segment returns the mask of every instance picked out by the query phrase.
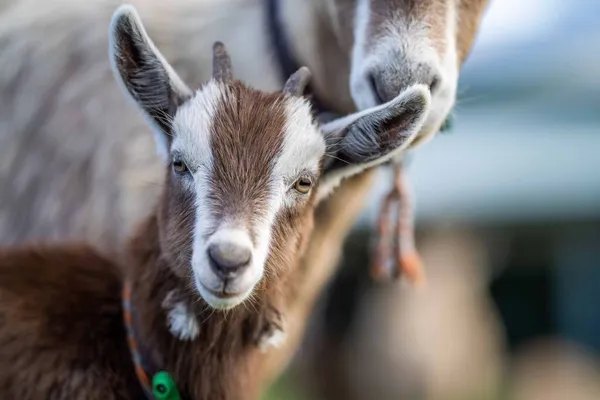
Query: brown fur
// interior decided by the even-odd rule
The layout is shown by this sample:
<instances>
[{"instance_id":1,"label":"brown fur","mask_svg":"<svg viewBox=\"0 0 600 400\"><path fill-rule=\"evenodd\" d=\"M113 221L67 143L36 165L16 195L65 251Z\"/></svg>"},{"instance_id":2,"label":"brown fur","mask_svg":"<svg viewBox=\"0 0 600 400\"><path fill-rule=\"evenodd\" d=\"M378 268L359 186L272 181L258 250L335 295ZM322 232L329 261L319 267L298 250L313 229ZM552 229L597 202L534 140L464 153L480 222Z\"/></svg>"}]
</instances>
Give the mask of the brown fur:
<instances>
[{"instance_id":1,"label":"brown fur","mask_svg":"<svg viewBox=\"0 0 600 400\"><path fill-rule=\"evenodd\" d=\"M283 148L283 138L281 134L285 127L285 111L281 106L279 95L245 91L241 84L231 86L231 93L227 96L238 101L228 101L222 109L215 115L211 140L211 147L213 151L213 172L210 197L215 226L219 224L225 216L250 221L254 218L263 218L267 210L262 209L266 203L269 192L269 179L274 166L272 161ZM256 115L270 115L271 119L261 119L258 124ZM257 236L252 223L249 227L252 236ZM234 215L243 211L247 215ZM229 143L239 144L234 146Z\"/></svg>"},{"instance_id":2,"label":"brown fur","mask_svg":"<svg viewBox=\"0 0 600 400\"><path fill-rule=\"evenodd\" d=\"M100 255L91 247L57 246L4 250L0 254L0 364L0 389L6 398L33 399L140 399L143 395L134 372L122 319L121 296L121 278L118 266ZM202 323L199 337L192 342L180 342L167 331L166 318L160 304L170 290L181 288L184 284L173 272L161 253L156 218L151 218L132 242L126 259L127 271L133 286L132 302L140 318L139 340L154 350L153 354L173 376L183 394L195 399L248 399L253 391L251 382L243 378L247 373L244 360L254 347L250 339L264 304L256 302L252 306L227 313L209 310L194 293L182 292L180 299L196 306L194 311Z\"/></svg>"},{"instance_id":3,"label":"brown fur","mask_svg":"<svg viewBox=\"0 0 600 400\"><path fill-rule=\"evenodd\" d=\"M0 255L0 371L0 389L4 398L37 399L115 399L141 395L133 370L121 317L121 280L116 266L91 248L80 246L47 247L40 246L14 250L1 250Z\"/></svg>"}]
</instances>

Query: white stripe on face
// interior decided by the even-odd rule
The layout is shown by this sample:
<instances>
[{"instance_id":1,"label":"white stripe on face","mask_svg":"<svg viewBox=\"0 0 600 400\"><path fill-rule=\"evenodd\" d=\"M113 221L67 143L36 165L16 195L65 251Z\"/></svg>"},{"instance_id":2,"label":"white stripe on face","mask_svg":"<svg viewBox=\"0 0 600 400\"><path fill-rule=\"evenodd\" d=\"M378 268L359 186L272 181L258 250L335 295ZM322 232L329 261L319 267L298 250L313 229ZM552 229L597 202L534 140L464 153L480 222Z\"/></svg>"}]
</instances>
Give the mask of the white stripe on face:
<instances>
[{"instance_id":1,"label":"white stripe on face","mask_svg":"<svg viewBox=\"0 0 600 400\"><path fill-rule=\"evenodd\" d=\"M189 182L188 190L195 191L196 216L203 216L196 219L194 234L194 249L201 238L206 234L211 222L210 217L210 210L207 197L210 176L213 166L213 158L211 150L211 123L214 119L220 103L225 95L221 84L211 81L196 92L194 97L180 107L173 122L175 136L172 147L172 153L178 152L182 154L193 177L193 182Z\"/></svg>"},{"instance_id":2,"label":"white stripe on face","mask_svg":"<svg viewBox=\"0 0 600 400\"><path fill-rule=\"evenodd\" d=\"M269 253L275 220L277 215L282 208L292 206L298 200L298 196L290 193L290 187L301 173L305 171L317 175L319 167L319 163L325 153L325 142L312 117L310 106L306 100L296 97L289 97L285 99L286 123L283 133L284 137L282 149L273 169L270 181L270 194L267 209L264 218L255 221L254 226L257 233L255 255L256 262L260 263L262 272Z\"/></svg>"},{"instance_id":3,"label":"white stripe on face","mask_svg":"<svg viewBox=\"0 0 600 400\"><path fill-rule=\"evenodd\" d=\"M178 152L183 156L192 176L188 181L184 183L186 189L194 193L195 205L195 220L193 236L191 268L195 276L205 272L208 266L206 260L206 243L205 238L212 223L210 207L208 198L210 177L213 167L213 157L211 149L211 126L224 95L222 85L214 81L210 81L195 93L194 97L180 107L174 119L173 125L174 137L172 147L172 153Z\"/></svg>"},{"instance_id":4,"label":"white stripe on face","mask_svg":"<svg viewBox=\"0 0 600 400\"><path fill-rule=\"evenodd\" d=\"M274 172L277 175L273 178L283 181L297 178L299 174L305 171L316 175L319 171L319 163L325 152L325 141L317 126L313 122L308 102L304 98L291 97L286 99L286 121L285 134L282 152L277 162ZM284 202L289 202L290 199L283 194Z\"/></svg>"}]
</instances>

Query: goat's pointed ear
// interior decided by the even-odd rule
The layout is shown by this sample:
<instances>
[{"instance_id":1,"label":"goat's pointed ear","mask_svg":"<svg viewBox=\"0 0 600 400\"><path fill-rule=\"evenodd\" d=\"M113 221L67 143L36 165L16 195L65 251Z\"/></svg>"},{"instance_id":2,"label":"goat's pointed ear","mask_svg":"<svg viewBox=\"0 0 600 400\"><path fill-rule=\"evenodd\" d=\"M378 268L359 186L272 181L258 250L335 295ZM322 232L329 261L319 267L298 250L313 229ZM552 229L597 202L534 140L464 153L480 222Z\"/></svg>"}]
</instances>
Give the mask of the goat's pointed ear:
<instances>
[{"instance_id":1,"label":"goat's pointed ear","mask_svg":"<svg viewBox=\"0 0 600 400\"><path fill-rule=\"evenodd\" d=\"M319 186L318 198L322 200L326 196L344 179L357 174L367 169L384 163L407 148L421 128L429 111L430 97L429 89L422 85L414 85L389 102L373 108L359 112L325 123L321 127L327 143L327 156L324 163L324 170Z\"/></svg>"},{"instance_id":2,"label":"goat's pointed ear","mask_svg":"<svg viewBox=\"0 0 600 400\"><path fill-rule=\"evenodd\" d=\"M109 32L109 49L110 59L114 75L125 91L137 104L152 127L156 136L159 153L167 154L170 145L171 129L171 123L178 106L191 96L191 91L181 80L170 65L166 61L150 39L143 25L135 8L130 5L123 5L118 8L113 15Z\"/></svg>"}]
</instances>

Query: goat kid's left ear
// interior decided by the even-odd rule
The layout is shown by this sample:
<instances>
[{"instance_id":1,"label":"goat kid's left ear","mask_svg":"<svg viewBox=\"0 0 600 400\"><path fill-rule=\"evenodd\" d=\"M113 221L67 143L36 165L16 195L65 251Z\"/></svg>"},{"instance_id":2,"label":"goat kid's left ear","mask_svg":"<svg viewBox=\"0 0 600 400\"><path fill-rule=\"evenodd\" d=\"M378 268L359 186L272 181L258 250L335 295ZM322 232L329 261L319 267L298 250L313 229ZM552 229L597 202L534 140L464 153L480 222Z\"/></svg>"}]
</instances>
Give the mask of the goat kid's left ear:
<instances>
[{"instance_id":1,"label":"goat kid's left ear","mask_svg":"<svg viewBox=\"0 0 600 400\"><path fill-rule=\"evenodd\" d=\"M125 92L137 105L153 129L157 142L159 154L166 156L170 145L171 135L171 123L176 111L177 107L192 95L191 90L183 82L156 47L148 35L135 8L130 5L122 5L114 12L109 29L109 49L111 66L117 82L121 85Z\"/></svg>"},{"instance_id":2,"label":"goat kid's left ear","mask_svg":"<svg viewBox=\"0 0 600 400\"><path fill-rule=\"evenodd\" d=\"M423 85L414 85L404 91L390 102L325 123L321 127L327 143L327 154L317 196L319 200L325 197L346 178L353 176L367 169L384 163L400 153L408 147L422 127L428 114L431 99L429 90Z\"/></svg>"}]
</instances>

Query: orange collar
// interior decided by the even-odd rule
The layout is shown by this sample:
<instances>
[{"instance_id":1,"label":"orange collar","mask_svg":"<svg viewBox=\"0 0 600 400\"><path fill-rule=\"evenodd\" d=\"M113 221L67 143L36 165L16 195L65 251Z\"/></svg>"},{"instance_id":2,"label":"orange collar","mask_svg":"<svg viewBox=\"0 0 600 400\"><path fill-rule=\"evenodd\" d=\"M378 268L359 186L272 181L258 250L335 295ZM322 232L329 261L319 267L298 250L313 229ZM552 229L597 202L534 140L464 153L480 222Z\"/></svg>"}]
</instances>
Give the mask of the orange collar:
<instances>
[{"instance_id":1,"label":"orange collar","mask_svg":"<svg viewBox=\"0 0 600 400\"><path fill-rule=\"evenodd\" d=\"M149 399L154 399L150 380L143 363L143 359L137 342L134 328L135 322L135 317L133 308L131 302L131 283L127 280L123 287L122 294L123 316L125 326L127 330L127 337L128 345L138 380L144 391Z\"/></svg>"}]
</instances>

